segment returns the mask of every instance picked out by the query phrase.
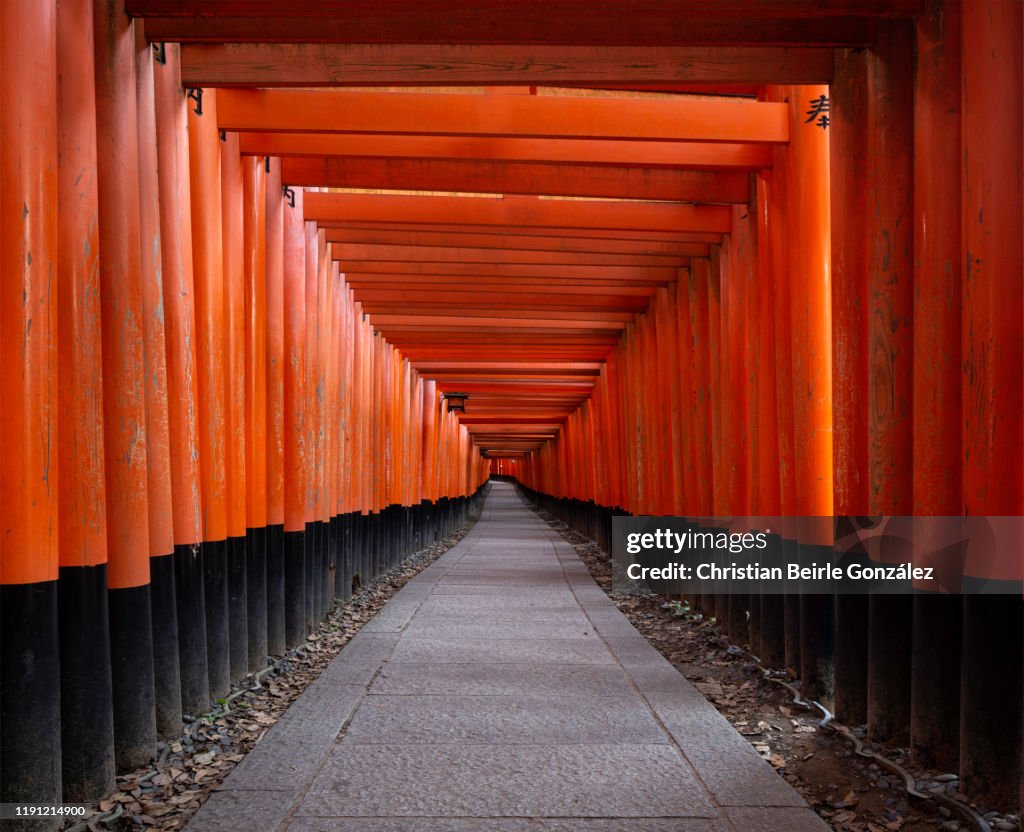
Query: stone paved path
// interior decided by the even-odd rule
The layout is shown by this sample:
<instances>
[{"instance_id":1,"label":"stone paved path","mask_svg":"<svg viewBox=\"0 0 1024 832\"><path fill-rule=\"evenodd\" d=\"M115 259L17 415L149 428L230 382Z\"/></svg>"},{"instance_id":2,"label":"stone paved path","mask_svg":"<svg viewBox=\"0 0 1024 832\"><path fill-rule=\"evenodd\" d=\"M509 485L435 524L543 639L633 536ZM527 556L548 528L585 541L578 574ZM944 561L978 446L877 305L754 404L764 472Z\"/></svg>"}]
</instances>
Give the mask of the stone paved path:
<instances>
[{"instance_id":1,"label":"stone paved path","mask_svg":"<svg viewBox=\"0 0 1024 832\"><path fill-rule=\"evenodd\" d=\"M711 705L639 634L596 585L572 548L522 505L510 484L494 483L479 522L468 536L406 585L345 648L193 817L187 831L255 830L301 832L592 832L823 832L828 828Z\"/></svg>"}]
</instances>

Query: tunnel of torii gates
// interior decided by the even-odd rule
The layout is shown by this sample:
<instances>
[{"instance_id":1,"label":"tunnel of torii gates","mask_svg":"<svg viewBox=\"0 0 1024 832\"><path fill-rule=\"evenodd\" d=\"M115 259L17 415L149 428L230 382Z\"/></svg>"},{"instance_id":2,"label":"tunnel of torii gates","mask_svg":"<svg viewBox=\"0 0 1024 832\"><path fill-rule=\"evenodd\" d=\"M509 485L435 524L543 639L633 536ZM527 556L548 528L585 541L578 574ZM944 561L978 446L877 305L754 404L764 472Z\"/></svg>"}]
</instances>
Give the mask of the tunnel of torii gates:
<instances>
[{"instance_id":1,"label":"tunnel of torii gates","mask_svg":"<svg viewBox=\"0 0 1024 832\"><path fill-rule=\"evenodd\" d=\"M658 0L455 2L104 0L7 0L0 4L2 548L1 801L87 800L112 789L114 774L150 761L157 742L315 629L335 599L463 523L491 473L515 477L528 495L605 544L613 513L690 516L1022 515L1022 358L1022 35L1024 4L1016 0ZM695 599L770 666L794 668L805 690L880 742L909 745L924 763L961 773L963 791L986 806L1017 806L1020 791L1022 634L1020 597L717 596ZM783 538L827 558L828 534L783 522Z\"/></svg>"}]
</instances>

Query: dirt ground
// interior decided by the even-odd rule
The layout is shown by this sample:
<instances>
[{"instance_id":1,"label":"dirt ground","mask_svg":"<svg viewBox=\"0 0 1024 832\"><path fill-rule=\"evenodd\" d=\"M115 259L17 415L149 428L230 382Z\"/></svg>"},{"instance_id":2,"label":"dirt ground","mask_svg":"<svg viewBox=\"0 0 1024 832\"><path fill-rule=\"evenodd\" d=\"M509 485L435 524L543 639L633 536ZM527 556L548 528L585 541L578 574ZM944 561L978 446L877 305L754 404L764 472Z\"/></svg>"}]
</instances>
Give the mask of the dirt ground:
<instances>
[{"instance_id":1,"label":"dirt ground","mask_svg":"<svg viewBox=\"0 0 1024 832\"><path fill-rule=\"evenodd\" d=\"M844 832L951 832L986 828L952 808L906 794L903 780L870 759L856 754L852 743L818 727L821 715L796 705L789 690L765 678L760 665L747 652L727 642L712 619L705 619L683 603L671 602L660 596L611 593L612 560L594 543L542 510L539 515L573 545L597 582L643 635L707 698L835 831ZM958 779L954 774L916 769L903 749L878 749L890 759L911 771L918 791L943 793L968 803L966 797L958 792ZM1008 832L1019 829L1019 817L973 806L991 831ZM853 730L862 738L863 725Z\"/></svg>"}]
</instances>

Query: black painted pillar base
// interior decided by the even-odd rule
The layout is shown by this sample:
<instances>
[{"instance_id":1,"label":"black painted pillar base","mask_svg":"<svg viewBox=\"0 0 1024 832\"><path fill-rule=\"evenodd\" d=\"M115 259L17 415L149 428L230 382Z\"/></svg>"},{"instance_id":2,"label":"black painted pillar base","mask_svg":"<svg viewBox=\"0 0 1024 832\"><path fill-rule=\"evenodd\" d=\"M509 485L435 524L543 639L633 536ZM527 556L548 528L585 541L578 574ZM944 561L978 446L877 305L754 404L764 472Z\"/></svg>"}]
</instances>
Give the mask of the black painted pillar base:
<instances>
[{"instance_id":1,"label":"black painted pillar base","mask_svg":"<svg viewBox=\"0 0 1024 832\"><path fill-rule=\"evenodd\" d=\"M836 652L834 701L836 717L842 723L853 726L865 724L867 720L868 638L868 595L838 595L836 599Z\"/></svg>"},{"instance_id":2,"label":"black painted pillar base","mask_svg":"<svg viewBox=\"0 0 1024 832\"><path fill-rule=\"evenodd\" d=\"M142 586L109 590L108 598L111 647L112 695L116 767L120 774L148 764L154 757L156 742L155 689L150 588L148 584Z\"/></svg>"},{"instance_id":3,"label":"black painted pillar base","mask_svg":"<svg viewBox=\"0 0 1024 832\"><path fill-rule=\"evenodd\" d=\"M785 635L784 631L785 615L784 595L779 594L762 594L760 605L760 637L758 647L758 655L765 667L778 669L785 667ZM764 556L764 562L768 567L780 565L782 556L782 537L776 534L768 534Z\"/></svg>"},{"instance_id":4,"label":"black painted pillar base","mask_svg":"<svg viewBox=\"0 0 1024 832\"><path fill-rule=\"evenodd\" d=\"M1024 659L1024 643L1022 639L1022 602L1018 595L964 595L963 600L961 726L960 771L962 791L985 807L1000 810L1017 810L1019 795L1021 770L1022 714L1022 663Z\"/></svg>"},{"instance_id":5,"label":"black painted pillar base","mask_svg":"<svg viewBox=\"0 0 1024 832\"><path fill-rule=\"evenodd\" d=\"M785 669L792 671L795 675L799 675L800 667L800 599L798 591L788 591L783 598L784 614L784 650L785 656L784 665ZM786 562L798 562L798 545L796 540L784 537L782 541L783 557Z\"/></svg>"},{"instance_id":6,"label":"black painted pillar base","mask_svg":"<svg viewBox=\"0 0 1024 832\"><path fill-rule=\"evenodd\" d=\"M909 739L911 691L910 686L912 611L912 597L904 595L874 595L869 598L868 657L868 735L871 740L905 745Z\"/></svg>"},{"instance_id":7,"label":"black painted pillar base","mask_svg":"<svg viewBox=\"0 0 1024 832\"><path fill-rule=\"evenodd\" d=\"M911 677L911 746L916 759L926 766L949 772L959 770L960 720L960 692L962 600L958 595L920 593L913 598L913 633Z\"/></svg>"},{"instance_id":8,"label":"black painted pillar base","mask_svg":"<svg viewBox=\"0 0 1024 832\"><path fill-rule=\"evenodd\" d=\"M247 672L257 672L267 666L268 648L268 620L270 603L268 599L268 544L273 536L272 531L275 527L271 526L263 530L247 529L245 541L245 647L244 656L239 649L238 661L246 666L242 676ZM235 668L233 659L232 672L234 677ZM232 642L232 655L236 652Z\"/></svg>"},{"instance_id":9,"label":"black painted pillar base","mask_svg":"<svg viewBox=\"0 0 1024 832\"><path fill-rule=\"evenodd\" d=\"M340 598L344 596L344 585L345 573L342 549L342 539L343 535L342 528L344 519L342 515L334 515L327 525L327 532L329 543L329 560L332 567L333 582L332 586L333 598Z\"/></svg>"},{"instance_id":10,"label":"black painted pillar base","mask_svg":"<svg viewBox=\"0 0 1024 832\"><path fill-rule=\"evenodd\" d=\"M351 587L353 571L351 530L352 514L343 514L336 518L338 524L337 535L337 558L338 568L336 590L337 596L344 602L351 598L352 591Z\"/></svg>"},{"instance_id":11,"label":"black painted pillar base","mask_svg":"<svg viewBox=\"0 0 1024 832\"><path fill-rule=\"evenodd\" d=\"M749 597L748 593L730 592L728 596L728 606L725 621L728 634L734 643L741 646L749 643L750 636L748 623L749 603Z\"/></svg>"},{"instance_id":12,"label":"black painted pillar base","mask_svg":"<svg viewBox=\"0 0 1024 832\"><path fill-rule=\"evenodd\" d=\"M181 682L181 706L184 714L195 716L208 711L210 700L207 653L203 552L200 544L177 545L173 556L175 575L175 585L179 648L179 670Z\"/></svg>"},{"instance_id":13,"label":"black painted pillar base","mask_svg":"<svg viewBox=\"0 0 1024 832\"><path fill-rule=\"evenodd\" d=\"M0 585L0 753L5 761L16 760L17 764L0 766L0 803L61 803L61 720L58 624L58 581L48 581L29 584ZM18 829L40 830L57 828L58 824L46 822L18 824Z\"/></svg>"},{"instance_id":14,"label":"black painted pillar base","mask_svg":"<svg viewBox=\"0 0 1024 832\"><path fill-rule=\"evenodd\" d=\"M101 797L114 790L115 769L106 568L104 564L90 567L61 567L59 580L60 668L60 744L62 763L63 798L67 802L84 802ZM11 753L5 746L2 752L12 759L21 760L17 752ZM5 614L2 626L6 629L8 622ZM6 656L8 645L5 638L3 648Z\"/></svg>"},{"instance_id":15,"label":"black painted pillar base","mask_svg":"<svg viewBox=\"0 0 1024 832\"><path fill-rule=\"evenodd\" d=\"M255 651L260 648L259 644L250 649L250 659L254 662L258 659L261 668L266 665L267 656L275 656L283 654L286 648L286 575L287 567L283 525L274 524L263 530L254 530L254 537L257 547L261 542L265 556L265 597L266 601L265 628L257 630L257 639L265 632L261 655L257 657ZM249 620L258 621L258 613Z\"/></svg>"},{"instance_id":16,"label":"black painted pillar base","mask_svg":"<svg viewBox=\"0 0 1024 832\"><path fill-rule=\"evenodd\" d=\"M181 686L174 559L174 554L150 558L151 577L150 592L151 599L155 689L155 714L157 735L161 737L174 737L181 733L182 723Z\"/></svg>"},{"instance_id":17,"label":"black painted pillar base","mask_svg":"<svg viewBox=\"0 0 1024 832\"><path fill-rule=\"evenodd\" d=\"M231 683L237 682L244 678L249 668L248 639L247 564L247 536L229 537L226 542L227 583L228 587L229 647L229 670Z\"/></svg>"},{"instance_id":18,"label":"black painted pillar base","mask_svg":"<svg viewBox=\"0 0 1024 832\"><path fill-rule=\"evenodd\" d=\"M203 542L203 571L206 618L207 665L210 697L214 700L226 697L230 690L231 681L230 670L230 642L228 578L226 540Z\"/></svg>"},{"instance_id":19,"label":"black painted pillar base","mask_svg":"<svg viewBox=\"0 0 1024 832\"><path fill-rule=\"evenodd\" d=\"M304 560L306 564L305 610L304 631L303 638L308 634L312 633L317 613L318 601L320 597L320 585L319 560L315 537L315 522L306 522L303 536L304 548Z\"/></svg>"},{"instance_id":20,"label":"black painted pillar base","mask_svg":"<svg viewBox=\"0 0 1024 832\"><path fill-rule=\"evenodd\" d=\"M283 531L285 615L285 626L284 649L291 649L302 643L306 634L306 591L308 584L306 574L305 531Z\"/></svg>"},{"instance_id":21,"label":"black painted pillar base","mask_svg":"<svg viewBox=\"0 0 1024 832\"><path fill-rule=\"evenodd\" d=\"M335 572L329 530L329 522L321 520L316 522L318 543L321 556L322 580L319 613L314 624L314 632L326 618L333 603L334 594Z\"/></svg>"}]
</instances>

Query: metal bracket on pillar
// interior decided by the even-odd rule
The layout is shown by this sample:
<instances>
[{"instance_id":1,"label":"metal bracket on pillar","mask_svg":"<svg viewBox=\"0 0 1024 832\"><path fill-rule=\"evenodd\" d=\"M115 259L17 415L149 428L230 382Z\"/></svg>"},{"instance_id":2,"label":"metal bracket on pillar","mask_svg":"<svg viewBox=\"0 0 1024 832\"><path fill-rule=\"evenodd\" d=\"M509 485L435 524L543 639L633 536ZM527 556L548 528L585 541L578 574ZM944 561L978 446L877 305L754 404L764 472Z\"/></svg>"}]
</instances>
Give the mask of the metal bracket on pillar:
<instances>
[{"instance_id":1,"label":"metal bracket on pillar","mask_svg":"<svg viewBox=\"0 0 1024 832\"><path fill-rule=\"evenodd\" d=\"M219 133L220 140L223 142L226 142L226 131L224 130L220 130Z\"/></svg>"},{"instance_id":2,"label":"metal bracket on pillar","mask_svg":"<svg viewBox=\"0 0 1024 832\"><path fill-rule=\"evenodd\" d=\"M202 108L203 88L186 88L187 98L193 100L195 103L194 113L198 116L202 116L203 113Z\"/></svg>"},{"instance_id":3,"label":"metal bracket on pillar","mask_svg":"<svg viewBox=\"0 0 1024 832\"><path fill-rule=\"evenodd\" d=\"M283 194L288 203L291 208L295 208L295 194L294 189L286 185L282 187Z\"/></svg>"},{"instance_id":4,"label":"metal bracket on pillar","mask_svg":"<svg viewBox=\"0 0 1024 832\"><path fill-rule=\"evenodd\" d=\"M270 158L268 155L265 159L265 171L268 175L271 171L271 163Z\"/></svg>"},{"instance_id":5,"label":"metal bracket on pillar","mask_svg":"<svg viewBox=\"0 0 1024 832\"><path fill-rule=\"evenodd\" d=\"M159 63L166 66L166 52L164 43L153 43L152 46L154 59Z\"/></svg>"}]
</instances>

